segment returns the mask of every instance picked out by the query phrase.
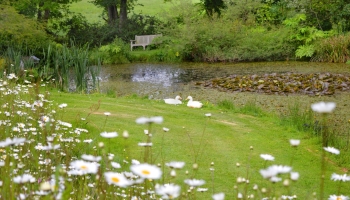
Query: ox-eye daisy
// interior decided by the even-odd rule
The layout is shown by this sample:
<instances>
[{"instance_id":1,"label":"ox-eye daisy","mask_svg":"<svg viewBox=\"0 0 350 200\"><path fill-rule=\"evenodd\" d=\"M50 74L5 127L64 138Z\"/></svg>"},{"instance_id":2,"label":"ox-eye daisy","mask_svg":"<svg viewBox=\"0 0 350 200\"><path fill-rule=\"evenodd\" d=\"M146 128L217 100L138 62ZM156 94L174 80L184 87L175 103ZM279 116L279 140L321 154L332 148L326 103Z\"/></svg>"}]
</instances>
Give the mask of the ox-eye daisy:
<instances>
[{"instance_id":1,"label":"ox-eye daisy","mask_svg":"<svg viewBox=\"0 0 350 200\"><path fill-rule=\"evenodd\" d=\"M88 162L81 160L75 160L77 161L72 161L70 164L70 166L74 169L82 172L82 174L93 174L97 173L99 165L98 163Z\"/></svg>"},{"instance_id":2,"label":"ox-eye daisy","mask_svg":"<svg viewBox=\"0 0 350 200\"><path fill-rule=\"evenodd\" d=\"M143 164L131 165L130 168L131 171L135 174L141 177L141 178L150 179L157 179L161 178L162 172L157 166L152 165L145 163Z\"/></svg>"},{"instance_id":3,"label":"ox-eye daisy","mask_svg":"<svg viewBox=\"0 0 350 200\"><path fill-rule=\"evenodd\" d=\"M173 184L167 184L163 185L157 185L155 186L155 190L156 194L160 195L162 199L173 199L177 198L180 194L180 186Z\"/></svg>"},{"instance_id":4,"label":"ox-eye daisy","mask_svg":"<svg viewBox=\"0 0 350 200\"><path fill-rule=\"evenodd\" d=\"M337 154L336 155L340 154L340 151L337 149L333 147L324 147L324 151L325 149L328 153L329 152L333 154Z\"/></svg>"},{"instance_id":5,"label":"ox-eye daisy","mask_svg":"<svg viewBox=\"0 0 350 200\"><path fill-rule=\"evenodd\" d=\"M204 180L192 179L187 179L183 181L185 182L185 183L190 186L195 187L200 186L206 183L205 182Z\"/></svg>"},{"instance_id":6,"label":"ox-eye daisy","mask_svg":"<svg viewBox=\"0 0 350 200\"><path fill-rule=\"evenodd\" d=\"M116 132L104 132L100 133L101 136L105 138L113 138L118 136L118 133Z\"/></svg>"},{"instance_id":7,"label":"ox-eye daisy","mask_svg":"<svg viewBox=\"0 0 350 200\"><path fill-rule=\"evenodd\" d=\"M112 172L105 172L104 175L106 180L108 184L113 184L120 187L126 187L132 184L132 182L127 179L123 174Z\"/></svg>"}]
</instances>

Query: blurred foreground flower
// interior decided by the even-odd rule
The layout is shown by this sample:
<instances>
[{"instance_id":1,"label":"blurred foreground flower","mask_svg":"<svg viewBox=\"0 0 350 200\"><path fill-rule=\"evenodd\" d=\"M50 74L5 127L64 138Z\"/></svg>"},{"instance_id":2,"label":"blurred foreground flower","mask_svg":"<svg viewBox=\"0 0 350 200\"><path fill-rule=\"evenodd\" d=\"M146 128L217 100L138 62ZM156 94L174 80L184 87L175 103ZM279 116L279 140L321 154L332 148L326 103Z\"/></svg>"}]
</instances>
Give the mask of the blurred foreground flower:
<instances>
[{"instance_id":1,"label":"blurred foreground flower","mask_svg":"<svg viewBox=\"0 0 350 200\"><path fill-rule=\"evenodd\" d=\"M331 177L331 180L336 181L341 181L345 182L346 181L350 181L350 176L347 176L347 174L339 175L335 173L333 173Z\"/></svg>"},{"instance_id":2,"label":"blurred foreground flower","mask_svg":"<svg viewBox=\"0 0 350 200\"><path fill-rule=\"evenodd\" d=\"M266 169L264 169L260 170L260 174L265 178L270 178L275 176L279 174L285 173L289 173L292 169L292 168L288 166L277 165L273 165L271 166Z\"/></svg>"},{"instance_id":3,"label":"blurred foreground flower","mask_svg":"<svg viewBox=\"0 0 350 200\"><path fill-rule=\"evenodd\" d=\"M165 165L171 168L180 169L184 167L185 163L186 162L181 162L173 161L171 162L165 164Z\"/></svg>"},{"instance_id":4,"label":"blurred foreground flower","mask_svg":"<svg viewBox=\"0 0 350 200\"><path fill-rule=\"evenodd\" d=\"M177 198L180 194L180 186L174 184L170 184L158 185L158 183L155 187L155 190L156 194L160 195L162 199L173 199Z\"/></svg>"},{"instance_id":5,"label":"blurred foreground flower","mask_svg":"<svg viewBox=\"0 0 350 200\"><path fill-rule=\"evenodd\" d=\"M311 105L312 110L319 113L330 113L335 109L336 105L336 103L332 102L318 102L320 103L315 103Z\"/></svg>"},{"instance_id":6,"label":"blurred foreground flower","mask_svg":"<svg viewBox=\"0 0 350 200\"><path fill-rule=\"evenodd\" d=\"M141 177L141 178L148 179L157 179L161 178L162 172L157 166L152 165L145 163L143 164L131 165L130 168L131 171L135 174Z\"/></svg>"},{"instance_id":7,"label":"blurred foreground flower","mask_svg":"<svg viewBox=\"0 0 350 200\"><path fill-rule=\"evenodd\" d=\"M329 152L333 154L337 154L336 155L340 154L340 151L337 149L333 147L324 147L324 151L325 149L328 153Z\"/></svg>"},{"instance_id":8,"label":"blurred foreground flower","mask_svg":"<svg viewBox=\"0 0 350 200\"><path fill-rule=\"evenodd\" d=\"M13 182L21 184L24 183L31 182L31 183L35 182L36 179L31 175L29 174L24 174L21 176L17 176L13 178Z\"/></svg>"},{"instance_id":9,"label":"blurred foreground flower","mask_svg":"<svg viewBox=\"0 0 350 200\"><path fill-rule=\"evenodd\" d=\"M213 195L212 196L213 200L224 200L225 196L225 194L223 193L218 193Z\"/></svg>"},{"instance_id":10,"label":"blurred foreground flower","mask_svg":"<svg viewBox=\"0 0 350 200\"><path fill-rule=\"evenodd\" d=\"M71 168L72 168L79 171L71 171L72 173L70 174L74 175L92 174L96 174L98 170L99 164L97 163L88 162L81 160L75 160L77 161L72 161L70 164ZM82 173L80 174L79 173L80 171ZM78 173L74 173L76 172Z\"/></svg>"},{"instance_id":11,"label":"blurred foreground flower","mask_svg":"<svg viewBox=\"0 0 350 200\"><path fill-rule=\"evenodd\" d=\"M300 140L294 139L290 139L290 142L291 146L298 146L300 144Z\"/></svg>"},{"instance_id":12,"label":"blurred foreground flower","mask_svg":"<svg viewBox=\"0 0 350 200\"><path fill-rule=\"evenodd\" d=\"M105 138L113 138L118 136L118 133L116 132L104 132L100 133L101 136Z\"/></svg>"},{"instance_id":13,"label":"blurred foreground flower","mask_svg":"<svg viewBox=\"0 0 350 200\"><path fill-rule=\"evenodd\" d=\"M349 200L349 197L347 196L341 195L337 196L339 195L329 195L331 196L327 199L330 200Z\"/></svg>"},{"instance_id":14,"label":"blurred foreground flower","mask_svg":"<svg viewBox=\"0 0 350 200\"><path fill-rule=\"evenodd\" d=\"M187 179L183 181L188 185L193 187L197 187L202 185L206 183L205 182L204 180L192 179Z\"/></svg>"},{"instance_id":15,"label":"blurred foreground flower","mask_svg":"<svg viewBox=\"0 0 350 200\"><path fill-rule=\"evenodd\" d=\"M260 154L260 157L265 160L268 161L274 161L275 158L271 155L267 154Z\"/></svg>"},{"instance_id":16,"label":"blurred foreground flower","mask_svg":"<svg viewBox=\"0 0 350 200\"><path fill-rule=\"evenodd\" d=\"M106 180L108 184L113 184L120 187L126 187L133 184L132 183L132 182L127 179L126 178L123 174L112 172L105 172L104 175Z\"/></svg>"},{"instance_id":17,"label":"blurred foreground flower","mask_svg":"<svg viewBox=\"0 0 350 200\"><path fill-rule=\"evenodd\" d=\"M141 117L136 120L136 123L139 124L155 123L158 123L159 124L163 122L163 117L159 116L154 116L156 117L145 118L147 117Z\"/></svg>"}]
</instances>

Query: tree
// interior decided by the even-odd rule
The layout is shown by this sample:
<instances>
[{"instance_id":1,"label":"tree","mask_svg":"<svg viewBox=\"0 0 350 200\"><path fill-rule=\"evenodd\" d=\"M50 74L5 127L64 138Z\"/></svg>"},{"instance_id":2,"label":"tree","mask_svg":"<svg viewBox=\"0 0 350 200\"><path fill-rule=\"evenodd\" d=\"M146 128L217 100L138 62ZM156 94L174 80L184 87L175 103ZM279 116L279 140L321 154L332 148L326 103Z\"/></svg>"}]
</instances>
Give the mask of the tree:
<instances>
[{"instance_id":1,"label":"tree","mask_svg":"<svg viewBox=\"0 0 350 200\"><path fill-rule=\"evenodd\" d=\"M221 14L221 10L225 8L226 8L226 6L224 0L201 0L201 5L202 3L204 10L205 8L206 14L210 17L212 17L215 12L219 17Z\"/></svg>"},{"instance_id":2,"label":"tree","mask_svg":"<svg viewBox=\"0 0 350 200\"><path fill-rule=\"evenodd\" d=\"M119 19L119 29L121 29L124 27L125 23L127 20L127 16L128 12L132 9L137 0L93 0L92 2L96 5L101 7L104 8L104 9L107 14L107 19L104 20L110 25L112 25L118 22ZM118 9L119 7L119 11L118 13Z\"/></svg>"},{"instance_id":3,"label":"tree","mask_svg":"<svg viewBox=\"0 0 350 200\"><path fill-rule=\"evenodd\" d=\"M54 18L62 18L63 12L61 11L69 9L66 6L74 2L81 1L79 0L58 0L54 1L50 0L12 0L11 2L10 0L10 5L16 8L16 9L19 13L29 17L37 17L37 20L43 22L47 22L49 19Z\"/></svg>"}]
</instances>

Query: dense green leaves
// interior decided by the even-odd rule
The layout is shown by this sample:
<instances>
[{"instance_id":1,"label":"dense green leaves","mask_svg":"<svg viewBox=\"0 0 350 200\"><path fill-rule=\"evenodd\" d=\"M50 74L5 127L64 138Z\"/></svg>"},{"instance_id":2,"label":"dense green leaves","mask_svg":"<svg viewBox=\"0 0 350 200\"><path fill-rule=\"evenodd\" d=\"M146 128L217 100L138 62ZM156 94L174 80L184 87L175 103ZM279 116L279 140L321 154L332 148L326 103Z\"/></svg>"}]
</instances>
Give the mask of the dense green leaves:
<instances>
[{"instance_id":1,"label":"dense green leaves","mask_svg":"<svg viewBox=\"0 0 350 200\"><path fill-rule=\"evenodd\" d=\"M49 40L43 28L37 22L30 19L25 18L24 16L17 13L14 8L9 6L0 4L0 51L6 50L8 46L21 46L24 48L35 49L44 45Z\"/></svg>"}]
</instances>

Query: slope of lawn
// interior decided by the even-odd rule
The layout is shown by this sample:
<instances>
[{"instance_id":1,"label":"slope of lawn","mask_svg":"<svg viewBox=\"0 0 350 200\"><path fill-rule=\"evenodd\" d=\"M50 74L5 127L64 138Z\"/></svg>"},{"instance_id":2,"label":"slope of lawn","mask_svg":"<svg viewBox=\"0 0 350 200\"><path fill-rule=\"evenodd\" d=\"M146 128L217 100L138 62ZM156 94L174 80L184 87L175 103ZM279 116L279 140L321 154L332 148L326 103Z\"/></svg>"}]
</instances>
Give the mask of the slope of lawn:
<instances>
[{"instance_id":1,"label":"slope of lawn","mask_svg":"<svg viewBox=\"0 0 350 200\"><path fill-rule=\"evenodd\" d=\"M100 17L103 11L104 10L100 7L96 6L88 0L84 0L71 4L70 10L76 13L80 13L87 18L88 21L94 23L99 22L103 22L103 21L102 17ZM171 8L173 3L165 3L164 0L138 0L133 12L138 14L151 15L156 15L163 12L168 9ZM194 3L199 2L199 0L193 0Z\"/></svg>"},{"instance_id":2,"label":"slope of lawn","mask_svg":"<svg viewBox=\"0 0 350 200\"><path fill-rule=\"evenodd\" d=\"M161 101L144 99L133 96L114 98L98 95L82 95L51 92L52 98L58 103L67 103L69 107L65 108L64 119L70 121L76 121L77 125L84 125L90 132L82 137L92 138L94 142L78 151L89 154L93 152L93 146L97 145L99 141L105 141L110 151L116 155L120 156L119 160L134 158L142 162L144 147L138 147L137 142L146 142L144 130L150 128L145 125L136 124L135 120L140 117L162 116L165 121L161 124L156 124L152 126L153 133L152 162L162 164L173 160L186 162L185 167L174 181L181 184L183 179L189 176L193 176L198 179L204 179L208 182L203 187L216 192L223 192L232 197L238 192L243 193L247 187L248 193L259 195L253 188L254 184L258 184L260 189L264 187L275 191L277 196L282 195L295 194L302 199L310 199L314 192L319 193L320 167L321 150L319 140L308 135L286 127L279 126L276 118L266 115L262 117L254 117L250 115L239 114L220 109L216 106L209 103L201 109L192 109L183 104L178 106L168 105ZM260 175L259 170L272 165L292 165L294 171L299 172L300 180L290 183L291 187L287 188L280 182L272 184ZM336 155L327 154L326 195L336 194L339 185L329 179L332 173L344 174L341 167L337 167L332 160ZM108 142L98 135L102 132L116 131L121 135L125 130L129 132L130 136L125 142L121 137ZM296 148L290 147L289 139L301 139L301 144ZM275 157L275 161L264 161L259 154L270 154ZM350 189L349 185L344 185L339 193L346 194ZM238 176L249 180L249 184L236 182ZM199 165L199 169L192 173L192 166L195 162ZM168 132L163 132L162 127L170 128ZM212 117L206 117L205 113L211 113ZM105 111L111 113L109 116L104 116ZM168 168L164 168L166 174L170 173ZM184 170L189 170L189 175L185 175ZM168 179L172 180L167 174Z\"/></svg>"}]
</instances>

